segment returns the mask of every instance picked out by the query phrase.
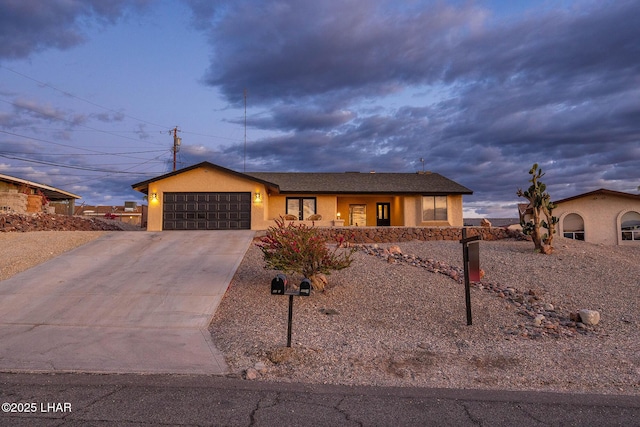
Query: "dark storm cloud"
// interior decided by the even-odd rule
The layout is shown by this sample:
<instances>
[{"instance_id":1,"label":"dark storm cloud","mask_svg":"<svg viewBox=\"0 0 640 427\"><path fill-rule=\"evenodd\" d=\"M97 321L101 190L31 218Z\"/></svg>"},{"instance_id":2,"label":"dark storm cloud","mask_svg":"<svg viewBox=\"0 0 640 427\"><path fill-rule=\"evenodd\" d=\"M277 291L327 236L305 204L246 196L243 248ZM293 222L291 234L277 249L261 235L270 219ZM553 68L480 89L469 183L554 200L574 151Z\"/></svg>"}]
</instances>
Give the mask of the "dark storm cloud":
<instances>
[{"instance_id":1,"label":"dark storm cloud","mask_svg":"<svg viewBox=\"0 0 640 427\"><path fill-rule=\"evenodd\" d=\"M633 17L640 16L640 2L633 1L575 2L565 9L547 9L502 21L493 18L490 11L470 2L456 7L440 2L413 2L408 6L392 6L386 1L350 2L336 0L321 2L221 2L200 15L199 28L207 30L214 54L205 80L232 100L248 86L254 103L266 109L251 126L287 134L251 143L249 153L255 161L268 158L270 170L309 170L368 169L405 171L419 169L421 156L428 168L438 171L474 189L479 197L513 199L516 186L527 186L528 170L535 161L546 166L548 180L563 197L598 186L626 191L635 190L640 164L639 142L640 94L640 27ZM326 112L349 111L337 119Z\"/></svg>"},{"instance_id":2,"label":"dark storm cloud","mask_svg":"<svg viewBox=\"0 0 640 427\"><path fill-rule=\"evenodd\" d=\"M283 2L239 1L220 8L218 18L208 32L216 53L206 79L209 84L220 87L223 94L232 100L248 86L256 102L261 102L329 94L344 97L386 95L400 90L404 84L426 82L439 80L444 72L443 63L447 52L482 19L483 12L471 7L456 9L443 3L402 10L391 10L385 2L377 1L360 2L336 1L312 2L297 1Z\"/></svg>"},{"instance_id":3,"label":"dark storm cloud","mask_svg":"<svg viewBox=\"0 0 640 427\"><path fill-rule=\"evenodd\" d=\"M320 110L294 106L279 106L271 109L271 114L266 117L252 117L248 119L248 125L254 127L262 129L290 130L301 131L312 129L321 129L332 130L352 120L355 116L355 112L344 110L322 111Z\"/></svg>"},{"instance_id":4,"label":"dark storm cloud","mask_svg":"<svg viewBox=\"0 0 640 427\"><path fill-rule=\"evenodd\" d=\"M79 44L85 41L84 29L90 20L100 22L104 24L112 23L122 16L126 9L132 7L138 9L150 2L146 0L49 0L45 1L35 0L0 0L0 59L12 59L28 57L31 53L49 48L66 49Z\"/></svg>"}]
</instances>

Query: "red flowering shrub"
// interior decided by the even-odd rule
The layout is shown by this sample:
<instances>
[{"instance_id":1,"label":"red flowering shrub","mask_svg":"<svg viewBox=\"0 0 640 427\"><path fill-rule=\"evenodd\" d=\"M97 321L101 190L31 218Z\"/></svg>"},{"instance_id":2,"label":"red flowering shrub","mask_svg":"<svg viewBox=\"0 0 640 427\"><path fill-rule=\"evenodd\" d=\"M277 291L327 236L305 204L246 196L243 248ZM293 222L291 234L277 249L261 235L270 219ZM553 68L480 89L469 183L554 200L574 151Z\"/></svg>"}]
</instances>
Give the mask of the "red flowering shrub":
<instances>
[{"instance_id":1,"label":"red flowering shrub","mask_svg":"<svg viewBox=\"0 0 640 427\"><path fill-rule=\"evenodd\" d=\"M355 250L329 250L326 239L318 234L316 227L310 227L303 223L297 225L292 222L285 224L285 219L281 217L275 220L276 225L269 227L266 234L257 245L262 251L265 262L265 268L282 271L286 274L296 273L302 275L310 280L315 290L323 290L324 282L316 277L321 274L329 274L333 271L339 270L349 267L352 261L351 256Z\"/></svg>"}]
</instances>

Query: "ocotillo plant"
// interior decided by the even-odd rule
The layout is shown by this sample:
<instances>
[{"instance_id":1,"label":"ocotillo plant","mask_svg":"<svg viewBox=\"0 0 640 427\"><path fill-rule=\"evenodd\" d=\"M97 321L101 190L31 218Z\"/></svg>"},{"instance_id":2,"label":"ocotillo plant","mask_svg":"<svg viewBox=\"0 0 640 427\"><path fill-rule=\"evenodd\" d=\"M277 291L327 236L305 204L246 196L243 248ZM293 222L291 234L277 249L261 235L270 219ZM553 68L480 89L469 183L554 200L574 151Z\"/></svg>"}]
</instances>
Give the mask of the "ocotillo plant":
<instances>
[{"instance_id":1,"label":"ocotillo plant","mask_svg":"<svg viewBox=\"0 0 640 427\"><path fill-rule=\"evenodd\" d=\"M286 223L284 217L275 219L275 225L268 228L265 236L261 238L257 245L263 253L266 268L282 271L286 274L292 273L301 274L310 280L315 291L323 291L326 283L321 279L321 275L329 274L333 271L349 267L352 261L351 257L355 249L328 249L326 238L322 237L315 227L310 227L303 223L296 225L292 222Z\"/></svg>"}]
</instances>

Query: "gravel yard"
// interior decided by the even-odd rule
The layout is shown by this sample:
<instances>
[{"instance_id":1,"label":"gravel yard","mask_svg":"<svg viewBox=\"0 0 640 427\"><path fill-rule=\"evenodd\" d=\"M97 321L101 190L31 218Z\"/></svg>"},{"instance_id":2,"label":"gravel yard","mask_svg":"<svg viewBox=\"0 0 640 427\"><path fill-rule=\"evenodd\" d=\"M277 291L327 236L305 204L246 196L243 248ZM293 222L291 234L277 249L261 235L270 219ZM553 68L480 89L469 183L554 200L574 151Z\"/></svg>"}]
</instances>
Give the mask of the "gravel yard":
<instances>
[{"instance_id":1,"label":"gravel yard","mask_svg":"<svg viewBox=\"0 0 640 427\"><path fill-rule=\"evenodd\" d=\"M466 326L464 286L447 275L412 266L413 256L389 263L385 258L358 251L350 268L330 275L327 292L294 298L293 348L286 348L288 297L270 295L269 284L275 272L264 269L260 250L251 245L211 323L210 330L217 347L224 353L234 376L256 376L257 380L317 383L552 391L640 395L640 247L606 247L556 237L556 252L548 257L532 253L533 243L508 240L480 243L481 268L486 272L481 287L472 287L473 326ZM100 236L105 231L41 231L25 233L0 233L0 281ZM457 267L462 265L461 244L453 241L424 242L397 243L403 253ZM554 310L545 312L546 321L537 327L512 295L495 288L536 295L538 304L551 304ZM600 324L583 329L572 327L546 328L546 322L567 322L569 314L585 307L601 312ZM392 244L380 244L382 250Z\"/></svg>"},{"instance_id":2,"label":"gravel yard","mask_svg":"<svg viewBox=\"0 0 640 427\"><path fill-rule=\"evenodd\" d=\"M431 272L406 262L389 263L383 257L357 252L352 267L329 275L330 287L323 293L312 292L311 297L294 297L292 347L286 348L288 297L270 295L270 282L276 272L263 269L262 253L253 244L239 268L210 326L213 339L235 374L262 380L357 385L410 386L575 392L640 395L640 314L638 310L640 277L640 247L608 247L556 238L555 253L549 256L534 254L532 242L507 240L480 243L481 268L486 272L481 288L472 287L473 326L466 326L464 286L447 275ZM403 253L462 267L461 243L448 241L412 242L397 243ZM547 304L544 323L537 327L509 295L489 289L489 284L535 295L540 305ZM568 322L570 313L584 308L600 311L601 321L597 326L546 329L547 320ZM387 248L392 244L379 244L380 248Z\"/></svg>"},{"instance_id":3,"label":"gravel yard","mask_svg":"<svg viewBox=\"0 0 640 427\"><path fill-rule=\"evenodd\" d=\"M97 238L105 233L104 231L36 231L24 233L18 232L0 233L0 280L4 280L22 271L32 267Z\"/></svg>"}]
</instances>

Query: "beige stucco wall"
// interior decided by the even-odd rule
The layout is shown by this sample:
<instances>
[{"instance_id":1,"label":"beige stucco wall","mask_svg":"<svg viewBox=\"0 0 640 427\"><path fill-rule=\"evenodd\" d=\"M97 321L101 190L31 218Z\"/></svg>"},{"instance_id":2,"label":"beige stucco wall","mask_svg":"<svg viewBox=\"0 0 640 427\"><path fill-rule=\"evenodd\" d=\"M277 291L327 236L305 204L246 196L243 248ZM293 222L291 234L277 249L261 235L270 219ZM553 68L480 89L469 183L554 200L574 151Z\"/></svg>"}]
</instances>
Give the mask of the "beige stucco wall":
<instances>
[{"instance_id":1,"label":"beige stucco wall","mask_svg":"<svg viewBox=\"0 0 640 427\"><path fill-rule=\"evenodd\" d=\"M422 196L418 195L419 196L409 196L405 197L405 216L404 225L406 226L435 227L444 226L463 227L463 222L462 195L451 195L447 196L447 221L422 221Z\"/></svg>"},{"instance_id":2,"label":"beige stucco wall","mask_svg":"<svg viewBox=\"0 0 640 427\"><path fill-rule=\"evenodd\" d=\"M266 217L267 192L265 186L254 181L221 172L216 169L204 168L197 168L149 184L148 191L149 199L147 231L162 231L162 216L163 196L164 192L252 192L251 218L252 229L264 229L268 227ZM255 203L254 198L256 192L261 192L263 202ZM151 196L153 193L157 194L157 200L153 200Z\"/></svg>"},{"instance_id":3,"label":"beige stucco wall","mask_svg":"<svg viewBox=\"0 0 640 427\"><path fill-rule=\"evenodd\" d=\"M568 214L575 213L581 216L584 222L585 241L598 244L613 245L640 244L638 241L621 241L620 218L628 211L640 212L640 201L629 198L606 194L596 194L560 203L553 211L553 215L559 218L558 231L559 236L563 236L564 228L564 220Z\"/></svg>"}]
</instances>

